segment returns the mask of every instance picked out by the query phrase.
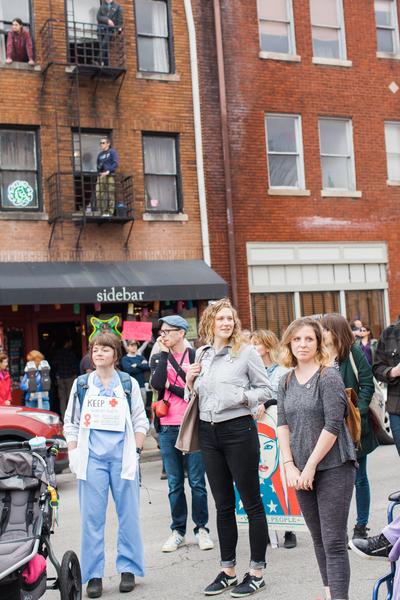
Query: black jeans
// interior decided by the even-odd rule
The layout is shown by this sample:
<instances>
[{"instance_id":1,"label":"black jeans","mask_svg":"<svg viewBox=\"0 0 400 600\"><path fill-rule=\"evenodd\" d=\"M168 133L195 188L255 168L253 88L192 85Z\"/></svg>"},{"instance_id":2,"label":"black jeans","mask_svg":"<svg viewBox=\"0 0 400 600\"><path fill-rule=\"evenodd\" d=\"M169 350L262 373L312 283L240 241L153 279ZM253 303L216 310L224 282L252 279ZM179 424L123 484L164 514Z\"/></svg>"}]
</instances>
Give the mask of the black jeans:
<instances>
[{"instance_id":1,"label":"black jeans","mask_svg":"<svg viewBox=\"0 0 400 600\"><path fill-rule=\"evenodd\" d=\"M250 556L250 569L260 569L265 567L265 558L268 539L268 529L265 512L260 494L259 471L260 448L256 424L251 416L245 416L218 423L199 422L199 438L207 475L216 505L217 513L217 525L222 567L233 567L236 563L236 549L238 534L235 513L235 502L234 481L249 520Z\"/></svg>"}]
</instances>

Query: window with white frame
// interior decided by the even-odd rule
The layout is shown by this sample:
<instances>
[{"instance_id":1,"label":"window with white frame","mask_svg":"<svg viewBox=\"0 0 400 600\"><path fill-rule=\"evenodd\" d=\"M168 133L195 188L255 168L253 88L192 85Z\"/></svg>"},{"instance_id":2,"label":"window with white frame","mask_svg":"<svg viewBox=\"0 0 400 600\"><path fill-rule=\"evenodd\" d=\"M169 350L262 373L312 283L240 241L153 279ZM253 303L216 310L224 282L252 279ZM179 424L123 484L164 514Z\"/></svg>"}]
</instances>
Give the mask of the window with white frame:
<instances>
[{"instance_id":1,"label":"window with white frame","mask_svg":"<svg viewBox=\"0 0 400 600\"><path fill-rule=\"evenodd\" d=\"M146 72L168 73L172 72L172 51L170 29L170 19L169 15L170 7L169 0L135 0L135 7L137 42L138 66L138 70Z\"/></svg>"},{"instance_id":2,"label":"window with white frame","mask_svg":"<svg viewBox=\"0 0 400 600\"><path fill-rule=\"evenodd\" d=\"M342 0L310 0L310 7L312 31L313 53L314 57L337 59L346 60L346 51L344 25L343 9Z\"/></svg>"},{"instance_id":3,"label":"window with white frame","mask_svg":"<svg viewBox=\"0 0 400 600\"><path fill-rule=\"evenodd\" d=\"M0 62L4 62L6 58L6 48L8 31L11 31L12 21L17 17L21 19L26 30L30 31L31 11L30 0L13 0L12 2L9 0L0 0Z\"/></svg>"},{"instance_id":4,"label":"window with white frame","mask_svg":"<svg viewBox=\"0 0 400 600\"><path fill-rule=\"evenodd\" d=\"M386 122L384 126L385 128L385 138L387 162L388 181L400 182L400 122Z\"/></svg>"},{"instance_id":5,"label":"window with white frame","mask_svg":"<svg viewBox=\"0 0 400 600\"><path fill-rule=\"evenodd\" d=\"M320 146L323 189L336 189L354 191L356 188L354 158L352 134L352 124L350 119L328 118L319 118L319 125Z\"/></svg>"},{"instance_id":6,"label":"window with white frame","mask_svg":"<svg viewBox=\"0 0 400 600\"><path fill-rule=\"evenodd\" d=\"M305 189L304 172L304 165L301 126L301 118L297 115L284 115L268 114L266 117L266 129L269 182L269 188L286 188Z\"/></svg>"},{"instance_id":7,"label":"window with white frame","mask_svg":"<svg viewBox=\"0 0 400 600\"><path fill-rule=\"evenodd\" d=\"M1 210L39 210L38 177L37 142L37 135L35 131L19 129L0 129L0 196Z\"/></svg>"},{"instance_id":8,"label":"window with white frame","mask_svg":"<svg viewBox=\"0 0 400 600\"><path fill-rule=\"evenodd\" d=\"M178 167L179 162L177 144L178 141L177 136L169 135L165 135L143 134L143 148L145 191L145 207L147 211L156 212L178 212L182 205L180 190L179 168Z\"/></svg>"},{"instance_id":9,"label":"window with white frame","mask_svg":"<svg viewBox=\"0 0 400 600\"><path fill-rule=\"evenodd\" d=\"M377 46L377 51L392 54L397 54L400 50L399 32L397 10L395 0L375 0L374 4L376 24Z\"/></svg>"},{"instance_id":10,"label":"window with white frame","mask_svg":"<svg viewBox=\"0 0 400 600\"><path fill-rule=\"evenodd\" d=\"M258 12L260 35L261 51L285 54L295 54L295 42L292 0L258 0Z\"/></svg>"}]
</instances>

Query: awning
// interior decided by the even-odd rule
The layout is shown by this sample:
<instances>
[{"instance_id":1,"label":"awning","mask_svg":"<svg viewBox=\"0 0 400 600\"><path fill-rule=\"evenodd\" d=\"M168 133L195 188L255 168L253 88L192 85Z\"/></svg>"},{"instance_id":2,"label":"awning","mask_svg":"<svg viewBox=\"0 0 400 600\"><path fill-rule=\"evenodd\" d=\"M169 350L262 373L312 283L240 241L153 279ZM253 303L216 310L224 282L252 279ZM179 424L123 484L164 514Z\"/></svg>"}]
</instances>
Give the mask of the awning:
<instances>
[{"instance_id":1,"label":"awning","mask_svg":"<svg viewBox=\"0 0 400 600\"><path fill-rule=\"evenodd\" d=\"M176 300L217 299L227 295L227 283L201 260L181 260L176 261L99 262L60 262L0 263L0 305L55 304L126 302L164 300Z\"/></svg>"}]
</instances>

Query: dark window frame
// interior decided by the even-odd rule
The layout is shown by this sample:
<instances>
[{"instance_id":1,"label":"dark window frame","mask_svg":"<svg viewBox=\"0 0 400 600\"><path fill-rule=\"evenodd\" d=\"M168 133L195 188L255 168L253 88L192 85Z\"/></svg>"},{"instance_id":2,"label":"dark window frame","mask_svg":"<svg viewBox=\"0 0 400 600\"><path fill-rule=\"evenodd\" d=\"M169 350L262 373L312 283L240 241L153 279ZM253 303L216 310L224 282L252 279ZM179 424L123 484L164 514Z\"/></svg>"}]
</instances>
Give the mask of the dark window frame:
<instances>
[{"instance_id":1,"label":"dark window frame","mask_svg":"<svg viewBox=\"0 0 400 600\"><path fill-rule=\"evenodd\" d=\"M166 3L167 16L168 36L167 38L169 58L169 72L144 70L140 68L139 53L139 38L159 38L166 39L164 37L138 33L137 20L137 7L135 1L134 5L135 27L137 63L137 71L143 73L151 73L164 75L176 73L176 67L174 51L174 39L173 32L172 13L171 0L156 0Z\"/></svg>"},{"instance_id":2,"label":"dark window frame","mask_svg":"<svg viewBox=\"0 0 400 600\"><path fill-rule=\"evenodd\" d=\"M34 33L34 12L32 8L32 0L26 0L28 5L29 15L29 24L23 21L23 25L29 32L31 36L32 40L33 50L33 54L36 61L36 47ZM6 53L7 42L8 34L11 29L12 21L0 21L2 23L9 26L11 28L8 30L0 28L0 36L4 35L5 53ZM19 15L14 15L13 19L14 18Z\"/></svg>"},{"instance_id":3,"label":"dark window frame","mask_svg":"<svg viewBox=\"0 0 400 600\"><path fill-rule=\"evenodd\" d=\"M44 206L41 181L42 177L41 162L40 131L39 126L19 125L13 125L0 123L0 132L8 130L15 131L26 131L34 134L36 155L36 181L38 202L38 206L34 208L17 208L4 207L2 204L2 200L1 187L0 190L0 212L14 213L23 212L27 214L34 213L40 213L44 211ZM0 165L0 175L3 170ZM8 169L3 171L10 171Z\"/></svg>"},{"instance_id":4,"label":"dark window frame","mask_svg":"<svg viewBox=\"0 0 400 600\"><path fill-rule=\"evenodd\" d=\"M157 132L149 131L142 131L142 147L143 167L144 189L144 204L145 212L157 214L178 214L183 212L183 204L182 181L181 169L180 150L180 134L178 133ZM177 210L161 210L152 208L147 206L146 197L146 186L145 181L147 175L163 176L163 174L155 173L146 173L145 164L144 139L146 137L173 138L175 141L175 152L176 172L175 176L176 180L177 200ZM165 177L171 177L169 174Z\"/></svg>"},{"instance_id":5,"label":"dark window frame","mask_svg":"<svg viewBox=\"0 0 400 600\"><path fill-rule=\"evenodd\" d=\"M71 146L72 154L71 152L72 160L72 170L74 174L81 174L81 171L75 170L75 160L74 153L75 149L74 142L74 135L77 134L86 135L84 134L94 135L98 135L99 140L103 136L108 136L111 142L111 147L113 140L113 130L106 128L101 129L95 128L83 128L79 129L75 127L71 127ZM92 171L82 171L82 174L86 174L93 173ZM100 151L100 147L98 148L97 156Z\"/></svg>"}]
</instances>

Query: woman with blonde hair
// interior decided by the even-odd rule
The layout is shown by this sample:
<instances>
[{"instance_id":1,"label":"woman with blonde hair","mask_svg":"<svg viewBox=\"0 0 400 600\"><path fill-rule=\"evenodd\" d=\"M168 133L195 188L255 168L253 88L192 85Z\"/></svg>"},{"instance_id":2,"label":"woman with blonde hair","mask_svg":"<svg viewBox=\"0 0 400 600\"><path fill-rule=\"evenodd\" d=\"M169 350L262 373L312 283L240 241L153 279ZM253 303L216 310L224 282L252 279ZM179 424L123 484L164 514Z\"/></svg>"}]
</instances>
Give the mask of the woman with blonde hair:
<instances>
[{"instance_id":1,"label":"woman with blonde hair","mask_svg":"<svg viewBox=\"0 0 400 600\"><path fill-rule=\"evenodd\" d=\"M323 342L322 326L314 319L307 317L294 321L289 325L282 338L283 364L292 368L291 372L281 380L278 392L278 438L283 458L288 486L296 489L299 503L312 537L316 556L328 600L348 600L350 569L347 548L347 522L356 472L356 458L354 445L344 420L347 409L346 393L342 379L336 369L329 367L329 356Z\"/></svg>"},{"instance_id":2,"label":"woman with blonde hair","mask_svg":"<svg viewBox=\"0 0 400 600\"><path fill-rule=\"evenodd\" d=\"M257 420L262 417L269 406L277 405L277 394L280 380L288 371L288 369L279 365L278 360L280 347L280 343L277 337L273 331L269 330L258 329L252 333L251 342L260 356L264 364L266 372L272 387L273 393L272 399L267 401L264 405L260 405L257 414ZM284 548L291 549L297 546L297 539L294 531L285 531L284 538Z\"/></svg>"},{"instance_id":3,"label":"woman with blonde hair","mask_svg":"<svg viewBox=\"0 0 400 600\"><path fill-rule=\"evenodd\" d=\"M189 367L186 380L188 388L195 391L199 399L199 440L207 475L216 505L218 534L221 556L221 571L214 581L204 589L205 596L217 595L232 587L231 597L250 596L266 586L263 577L268 536L268 529L261 497L258 471L260 455L260 448L256 424L254 418L257 408L272 396L272 390L261 359L252 345L243 343L241 336L241 326L236 312L229 299L225 298L208 306L202 315L199 327L199 334L206 344L197 351L196 362ZM239 585L236 574L236 548L238 536L235 514L235 484L249 520L250 556L250 570Z\"/></svg>"}]
</instances>

